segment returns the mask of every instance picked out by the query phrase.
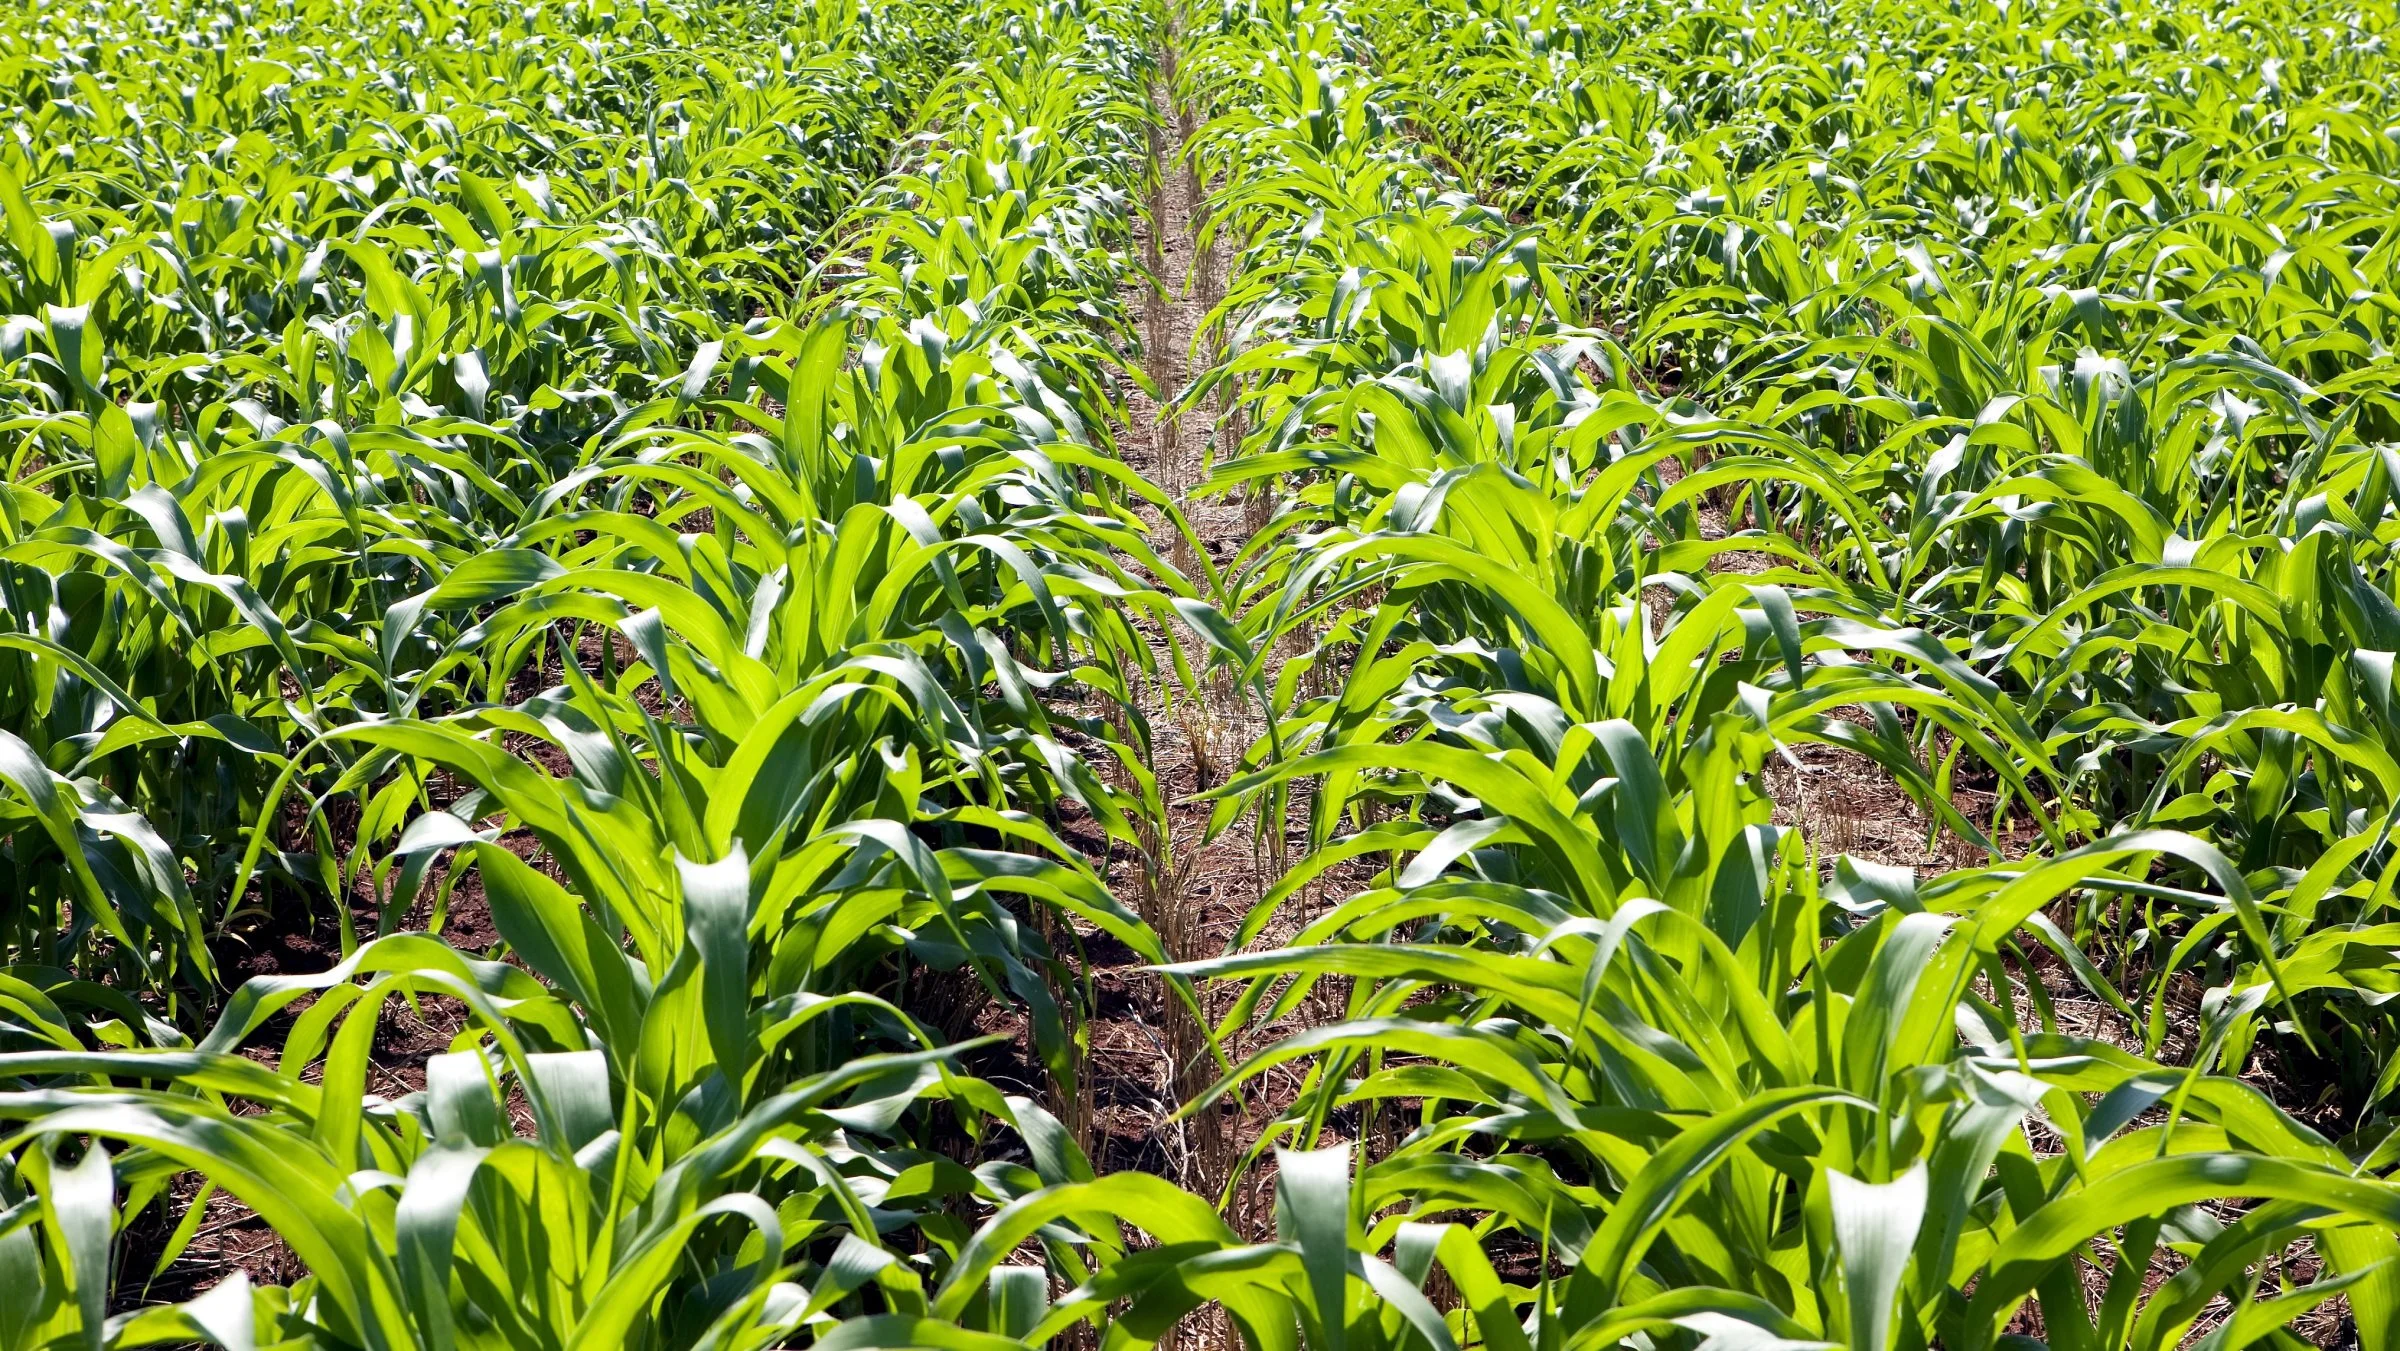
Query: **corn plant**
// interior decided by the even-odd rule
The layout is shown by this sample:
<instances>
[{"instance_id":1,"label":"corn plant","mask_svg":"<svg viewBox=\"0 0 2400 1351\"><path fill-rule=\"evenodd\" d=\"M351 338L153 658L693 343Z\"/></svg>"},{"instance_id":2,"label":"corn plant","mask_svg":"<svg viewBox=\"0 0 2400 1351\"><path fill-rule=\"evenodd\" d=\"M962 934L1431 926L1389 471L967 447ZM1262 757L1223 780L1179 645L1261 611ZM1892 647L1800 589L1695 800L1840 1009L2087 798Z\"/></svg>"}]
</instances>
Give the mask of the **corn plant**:
<instances>
[{"instance_id":1,"label":"corn plant","mask_svg":"<svg viewBox=\"0 0 2400 1351\"><path fill-rule=\"evenodd\" d=\"M1362 106L1474 114L1422 12L1226 11L1225 28L1290 32L1264 60L1187 67L1237 110L1205 141L1255 272L1222 307L1238 349L1217 373L1256 426L1216 481L1281 483L1286 503L1237 578L1252 652L1313 639L1273 692L1284 726L1217 795L1220 822L1309 778L1315 850L1251 912L1242 941L1336 870L1380 863L1374 883L1307 921L1291 944L1182 969L1244 982L1224 1031L1281 1021L1329 984L1346 1020L1283 1041L1227 1078L1226 1093L1293 1059L1311 1075L1282 1132L1391 1141L1353 1235L1370 1252L1400 1240L1387 1220L1461 1210L1539 1255L1543 1276L1491 1320L1597 1345L1652 1332L1891 1344L1985 1345L2024 1326L2023 1300L2064 1344L2168 1344L2221 1291L2245 1308L2234 1336L2255 1337L2342 1293L2365 1329L2389 1326L2380 1182L2316 1239L2336 1274L2322 1287L2265 1300L2256 1264L2298 1234L2269 1220L2212 1249L2219 1225L2186 1208L2211 1196L2276 1196L2265 1175L2289 1165L2330 1181L2386 1167L2373 1140L2330 1141L2235 1079L2268 1013L2307 1020L2348 935L2316 939L2306 977L2285 974L2309 927L2281 917L2265 857L2177 829L2200 814L2127 814L2097 795L2062 685L2097 599L2184 582L2168 523L2081 463L2005 479L1983 503L2058 503L2096 570L2048 594L2066 576L1978 546L1986 594L2012 594L2024 620L1995 627L1941 598L1972 581L1896 509L1878 416L1929 433L1938 410L1843 376L1839 329L1789 364L1761 349L1724 375L1775 389L1706 406L1651 381L1681 318L1663 296L1621 302L1659 327L1630 342L1576 324L1591 256L1440 189L1446 163L1395 173L1437 185L1341 214L1307 197L1294 158L1348 166L1414 154ZM2074 893L2084 917L2156 902L2210 909L2198 932L2247 955L2209 997L2203 1043L2181 1067L2047 1029L2022 999L2027 941L2108 989L2082 945L2046 913ZM1764 766L1809 740L1865 754L1991 863L1927 881L1851 859L1821 877L1804 838L1773 821ZM2261 708L2199 734L2212 749L2268 725L2341 759L2315 776L2375 836L2376 752L2306 714ZM2193 568L2191 605L2244 611L2243 621L2179 610L2148 618L2186 653L2256 647L2249 622L2291 632L2294 609ZM1952 804L1949 784L1978 761L2050 856L2022 862ZM1532 35L1523 21L1481 30L1518 70L1564 65L1588 34ZM2017 415L2083 449L2128 423L2095 411L2059 415L1976 402L1982 425ZM2052 398L2140 400L2097 366ZM2226 360L2177 366L2173 379L2288 380ZM1986 1072L2023 1074L2018 1096L1929 1087ZM2188 1265L2147 1303L2144 1273L2170 1248ZM1710 534L1701 513L1727 500L1754 530ZM1765 571L1727 575L1715 563L1736 548L1769 554ZM1737 237L1768 265L1784 236L1763 224ZM2095 1303L2063 1257L2077 1250L2107 1281ZM2149 1136L2106 1102L2167 1107ZM2053 1152L2022 1127L2033 1111L2072 1144ZM2289 427L2346 435L2288 397ZM2113 1179L2108 1141L2154 1172ZM2376 845L2365 840L2316 876L2321 888ZM1380 78L1372 65L1387 34L1403 53ZM1515 970L1561 1000L1545 1013Z\"/></svg>"},{"instance_id":2,"label":"corn plant","mask_svg":"<svg viewBox=\"0 0 2400 1351\"><path fill-rule=\"evenodd\" d=\"M2395 171L2388 15L2359 7L1727 5L1715 0L909 0L893 5L199 1L159 9L80 0L0 16L0 455L0 1346L1142 1348L1221 1327L1258 1351L2279 1346L2400 1342L2392 823L2400 819L2392 351ZM1168 1077L1258 1109L1223 1195L1096 1167L1086 1147L1098 945L1132 954L1209 1034ZM1256 734L1202 794L1210 834L1254 829L1273 874L1241 905L1224 955L1183 962L1112 888L1185 866L1152 719L1209 685L1249 701ZM305 1274L154 1304L131 1257L172 1266L222 1195L265 1221ZM1841 852L1787 783L1830 757L1894 786L1922 817L1927 868ZM1212 425L1203 495L1244 494L1245 536L1204 538L1180 499L1118 458L1139 394ZM1131 300L1164 309L1164 173L1198 185L1198 378L1168 391ZM298 912L339 932L330 970L233 980L229 956ZM376 1034L401 1006L450 1016L450 1042L394 1088ZM497 944L468 952L450 917L487 911ZM1271 1225L1234 1201L1271 1169Z\"/></svg>"}]
</instances>

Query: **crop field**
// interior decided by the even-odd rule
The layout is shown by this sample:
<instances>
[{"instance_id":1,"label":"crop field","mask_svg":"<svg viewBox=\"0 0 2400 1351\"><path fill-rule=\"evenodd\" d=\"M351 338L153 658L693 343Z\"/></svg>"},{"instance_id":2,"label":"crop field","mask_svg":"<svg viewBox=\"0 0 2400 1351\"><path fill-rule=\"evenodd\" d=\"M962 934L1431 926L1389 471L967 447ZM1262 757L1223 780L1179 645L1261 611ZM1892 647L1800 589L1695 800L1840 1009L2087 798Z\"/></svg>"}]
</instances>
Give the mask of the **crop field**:
<instances>
[{"instance_id":1,"label":"crop field","mask_svg":"<svg viewBox=\"0 0 2400 1351\"><path fill-rule=\"evenodd\" d=\"M1814 1351L2400 1351L2400 71L2390 0L712 0L15 0L0 12L0 1351L158 1346L396 1351Z\"/></svg>"}]
</instances>

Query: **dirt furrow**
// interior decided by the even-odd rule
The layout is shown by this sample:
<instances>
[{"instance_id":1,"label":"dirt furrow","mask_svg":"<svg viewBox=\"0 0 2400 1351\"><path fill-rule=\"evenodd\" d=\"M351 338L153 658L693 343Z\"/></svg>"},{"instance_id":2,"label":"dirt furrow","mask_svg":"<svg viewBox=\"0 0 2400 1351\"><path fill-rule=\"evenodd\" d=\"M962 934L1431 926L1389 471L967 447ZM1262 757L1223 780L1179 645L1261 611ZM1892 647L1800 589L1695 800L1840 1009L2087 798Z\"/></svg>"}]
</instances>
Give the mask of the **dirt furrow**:
<instances>
[{"instance_id":1,"label":"dirt furrow","mask_svg":"<svg viewBox=\"0 0 2400 1351\"><path fill-rule=\"evenodd\" d=\"M1144 373L1155 391L1131 394L1119 443L1126 461L1173 496L1198 546L1160 512L1152 519L1152 545L1189 577L1201 576L1200 552L1221 570L1230 566L1260 525L1265 501L1196 492L1211 462L1229 454L1238 437L1214 402L1185 408L1176 401L1221 356L1205 328L1224 287L1230 252L1221 243L1202 249L1208 190L1187 165L1182 152L1207 112L1175 103L1175 45L1169 33L1158 62L1152 184L1137 227L1148 275L1130 284L1125 300L1143 316ZM1101 1168L1144 1167L1206 1196L1226 1194L1228 1223L1258 1238L1273 1232L1272 1168L1242 1168L1246 1152L1297 1094L1302 1073L1295 1067L1181 1122L1172 1113L1211 1085L1220 1070L1201 1029L1160 981L1130 963L1094 971L1103 1002L1091 1029L1092 1141ZM1224 782L1265 730L1265 710L1220 667L1191 692L1174 687L1170 677L1144 693L1139 709L1152 734L1152 766L1165 807L1165 833L1142 859L1119 860L1110 879L1119 896L1140 912L1179 961L1224 954L1253 906L1306 841L1306 797L1296 795L1274 832L1261 832L1250 818L1209 839L1210 803L1196 797ZM1221 1051L1235 1059L1333 1011L1319 998L1288 1024L1248 1030ZM1310 918L1323 899L1303 897L1290 904L1253 946L1273 946ZM1154 632L1163 671L1173 669L1165 644L1180 643L1193 670L1205 670L1206 653L1188 632ZM1194 1324L1190 1344L1231 1343L1231 1329ZM1233 990L1201 991L1211 1021L1225 1015Z\"/></svg>"}]
</instances>

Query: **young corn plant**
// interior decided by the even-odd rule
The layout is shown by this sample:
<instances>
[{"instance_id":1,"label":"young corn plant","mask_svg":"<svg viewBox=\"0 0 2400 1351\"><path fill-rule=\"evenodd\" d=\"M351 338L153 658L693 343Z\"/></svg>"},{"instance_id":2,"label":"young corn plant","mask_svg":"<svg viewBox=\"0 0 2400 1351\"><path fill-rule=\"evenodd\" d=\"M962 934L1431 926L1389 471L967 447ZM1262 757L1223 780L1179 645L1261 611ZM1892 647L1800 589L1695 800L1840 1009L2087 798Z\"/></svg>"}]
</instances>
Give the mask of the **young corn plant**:
<instances>
[{"instance_id":1,"label":"young corn plant","mask_svg":"<svg viewBox=\"0 0 2400 1351\"><path fill-rule=\"evenodd\" d=\"M1606 1346L1634 1333L1822 1340L1980 1346L2034 1323L2065 1344L2168 1345L2222 1292L2238 1302L2235 1336L2256 1338L2340 1293L2365 1329L2389 1326L2379 1181L2321 1236L2326 1286L2265 1299L2258 1264L2298 1237L2280 1211L2225 1243L2195 1204L2275 1195L2285 1165L2328 1180L2384 1171L2374 1134L2331 1141L2235 1078L2265 1010L2302 1014L2256 874L2212 840L2098 809L2027 670L2048 635L2084 632L2058 604L2027 605L2026 644L1953 628L1902 526L1850 450L1820 445L1813 409L1884 407L1840 390L1712 412L1647 387L1649 355L1561 324L1575 289L1543 277L1538 231L1517 258L1502 227L1445 202L1421 225L1397 202L1349 232L1315 209L1252 214L1261 239L1301 241L1307 258L1257 281L1226 381L1245 373L1261 431L1219 475L1287 485L1281 529L1253 545L1247 628L1257 651L1303 622L1327 626L1320 661L1350 660L1345 689L1306 699L1289 671L1276 699L1290 721L1218 795L1223 826L1250 797L1308 777L1319 851L1265 897L1235 942L1247 943L1312 879L1372 861L1385 869L1280 947L1179 969L1244 982L1222 1032L1277 1023L1330 981L1351 1018L1288 1039L1228 1076L1224 1093L1297 1059L1311 1078L1281 1127L1297 1143L1407 1133L1361 1176L1391 1179L1361 1214L1464 1211L1540 1260L1515 1321ZM2105 984L2045 910L2073 894L2215 898L2208 930L2256 956L2208 1000L2207 1032L2188 1065L2168 1068L2106 1042L2022 1029L2023 936ZM1768 757L1812 739L1865 753L1993 862L1931 881L1845 859L1826 885L1798 834L1774 824L1761 773ZM2044 500L2093 517L2084 557L2159 559L2086 584L2093 599L2175 581L2155 514L2109 490L2101 471L2057 472ZM1949 800L1962 759L1999 778L2050 854L2021 862ZM1729 539L1701 519L1728 490L1761 528ZM1258 183L1226 191L1228 204L1306 180L1262 155ZM2373 807L2373 753L2360 749L2338 783ZM1711 565L1743 547L1772 555L1767 573L1731 578ZM1552 969L1552 1011L1499 971ZM2184 651L2215 647L2207 616L2183 622ZM1341 18L1318 10L1294 33L1342 32ZM2186 1264L2148 1299L2152 1259ZM2309 717L2260 712L2248 726L2303 726ZM1302 93L1280 125L1306 126L1310 98ZM1962 1086L2006 1072L2017 1093ZM1690 1113L1644 1131L1637 1112ZM1357 66L1316 88L1369 80ZM2091 1297L2077 1264L2106 1278Z\"/></svg>"}]
</instances>

